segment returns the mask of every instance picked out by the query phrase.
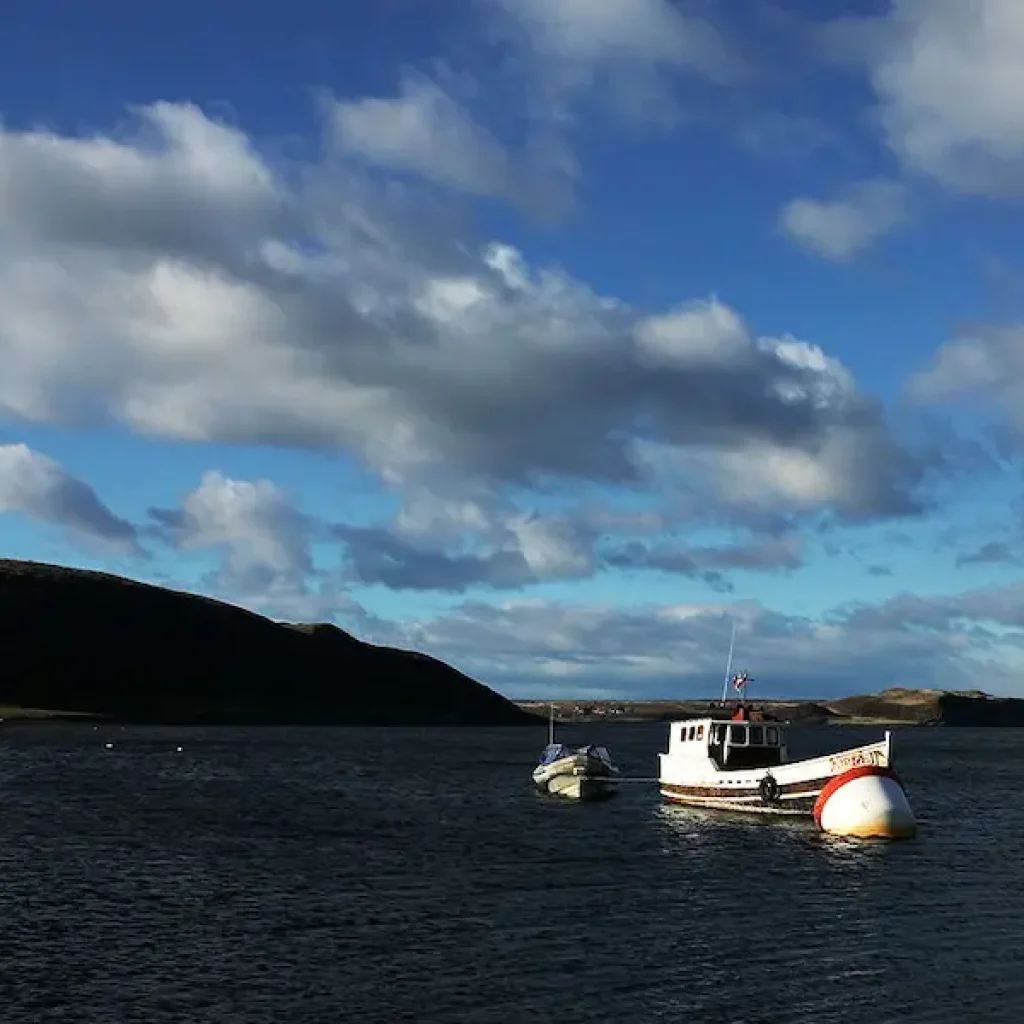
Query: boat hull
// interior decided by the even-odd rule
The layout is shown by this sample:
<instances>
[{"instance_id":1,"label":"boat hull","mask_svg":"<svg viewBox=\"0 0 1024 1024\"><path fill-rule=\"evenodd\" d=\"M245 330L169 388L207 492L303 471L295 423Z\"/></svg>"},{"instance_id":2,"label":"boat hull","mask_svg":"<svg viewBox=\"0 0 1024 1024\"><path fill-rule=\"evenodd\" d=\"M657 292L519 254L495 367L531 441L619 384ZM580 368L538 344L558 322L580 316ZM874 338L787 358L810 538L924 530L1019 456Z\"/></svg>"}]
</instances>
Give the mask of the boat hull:
<instances>
[{"instance_id":1,"label":"boat hull","mask_svg":"<svg viewBox=\"0 0 1024 1024\"><path fill-rule=\"evenodd\" d=\"M571 800L595 800L608 798L617 792L616 779L617 773L599 759L576 755L538 767L533 774L534 783L543 793Z\"/></svg>"},{"instance_id":2,"label":"boat hull","mask_svg":"<svg viewBox=\"0 0 1024 1024\"><path fill-rule=\"evenodd\" d=\"M672 803L696 807L771 816L813 818L816 800L831 779L855 767L868 766L888 767L890 762L889 743L885 741L803 761L791 762L769 768L731 770L709 769L690 762L677 764L667 755L661 755L660 793L663 799Z\"/></svg>"},{"instance_id":3,"label":"boat hull","mask_svg":"<svg viewBox=\"0 0 1024 1024\"><path fill-rule=\"evenodd\" d=\"M607 799L615 795L618 787L606 777L561 775L553 777L541 787L543 792L564 799L580 801L591 801Z\"/></svg>"},{"instance_id":4,"label":"boat hull","mask_svg":"<svg viewBox=\"0 0 1024 1024\"><path fill-rule=\"evenodd\" d=\"M736 811L753 814L786 817L812 817L818 791L782 797L777 803L765 803L758 792L748 797L719 790L707 794L694 792L688 788L662 784L661 797L670 803L715 810Z\"/></svg>"}]
</instances>

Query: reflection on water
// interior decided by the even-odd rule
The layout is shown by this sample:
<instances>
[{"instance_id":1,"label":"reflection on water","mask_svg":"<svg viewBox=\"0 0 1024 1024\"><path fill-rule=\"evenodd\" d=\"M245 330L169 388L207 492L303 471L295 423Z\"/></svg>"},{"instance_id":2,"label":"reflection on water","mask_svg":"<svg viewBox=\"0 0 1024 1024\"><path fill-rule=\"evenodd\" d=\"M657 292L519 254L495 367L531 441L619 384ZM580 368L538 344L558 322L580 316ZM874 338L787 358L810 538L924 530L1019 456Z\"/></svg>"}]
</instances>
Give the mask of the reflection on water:
<instances>
[{"instance_id":1,"label":"reflection on water","mask_svg":"<svg viewBox=\"0 0 1024 1024\"><path fill-rule=\"evenodd\" d=\"M1024 1020L1024 983L1015 972L1024 898L1017 841L1024 828L1024 735L1015 732L903 731L896 736L898 763L923 828L915 841L863 843L823 836L805 821L755 819L663 804L654 785L625 785L616 800L584 807L538 797L529 778L546 730L146 730L43 726L5 729L0 754L4 815L0 897L3 1021L321 1023L336 1021L486 1024L680 1021L740 1022ZM665 728L618 725L587 736L608 744L628 775L650 776ZM862 739L838 730L807 730L792 739L795 756Z\"/></svg>"}]
</instances>

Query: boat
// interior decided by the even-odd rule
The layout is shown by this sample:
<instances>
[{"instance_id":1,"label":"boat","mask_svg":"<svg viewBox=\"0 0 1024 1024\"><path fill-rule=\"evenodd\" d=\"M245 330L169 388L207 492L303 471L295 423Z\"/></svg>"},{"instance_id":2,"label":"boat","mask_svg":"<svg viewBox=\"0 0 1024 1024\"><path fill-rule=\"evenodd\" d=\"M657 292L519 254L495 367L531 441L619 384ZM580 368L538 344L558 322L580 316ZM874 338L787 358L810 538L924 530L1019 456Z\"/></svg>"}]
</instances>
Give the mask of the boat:
<instances>
[{"instance_id":1,"label":"boat","mask_svg":"<svg viewBox=\"0 0 1024 1024\"><path fill-rule=\"evenodd\" d=\"M575 747L554 741L554 710L552 706L549 718L549 737L538 764L533 772L533 780L538 789L547 794L573 800L591 800L607 798L617 793L616 783L620 774L606 747L591 744Z\"/></svg>"},{"instance_id":2,"label":"boat","mask_svg":"<svg viewBox=\"0 0 1024 1024\"><path fill-rule=\"evenodd\" d=\"M887 730L879 741L808 759L789 761L784 724L768 720L747 705L745 698L750 676L740 672L731 679L741 698L725 720L714 716L669 723L667 751L659 755L659 787L662 798L673 804L767 816L812 818L824 831L847 836L897 838L914 835L916 824L901 780L893 768L892 734Z\"/></svg>"}]
</instances>

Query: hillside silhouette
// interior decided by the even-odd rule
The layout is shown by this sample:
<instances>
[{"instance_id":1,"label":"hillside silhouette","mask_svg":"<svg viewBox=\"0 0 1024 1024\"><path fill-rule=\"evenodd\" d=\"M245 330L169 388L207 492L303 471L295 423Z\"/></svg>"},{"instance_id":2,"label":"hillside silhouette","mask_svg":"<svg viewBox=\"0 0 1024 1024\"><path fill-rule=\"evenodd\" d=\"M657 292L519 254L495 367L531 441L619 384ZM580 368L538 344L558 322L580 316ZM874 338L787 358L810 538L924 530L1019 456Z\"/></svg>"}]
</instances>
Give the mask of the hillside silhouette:
<instances>
[{"instance_id":1,"label":"hillside silhouette","mask_svg":"<svg viewBox=\"0 0 1024 1024\"><path fill-rule=\"evenodd\" d=\"M277 622L229 604L112 575L36 562L0 560L0 613L8 666L0 675L0 704L10 708L27 708L99 715L126 722L183 724L502 725L534 723L538 720L490 689L444 663L427 655L369 644L330 624L292 625Z\"/></svg>"}]
</instances>

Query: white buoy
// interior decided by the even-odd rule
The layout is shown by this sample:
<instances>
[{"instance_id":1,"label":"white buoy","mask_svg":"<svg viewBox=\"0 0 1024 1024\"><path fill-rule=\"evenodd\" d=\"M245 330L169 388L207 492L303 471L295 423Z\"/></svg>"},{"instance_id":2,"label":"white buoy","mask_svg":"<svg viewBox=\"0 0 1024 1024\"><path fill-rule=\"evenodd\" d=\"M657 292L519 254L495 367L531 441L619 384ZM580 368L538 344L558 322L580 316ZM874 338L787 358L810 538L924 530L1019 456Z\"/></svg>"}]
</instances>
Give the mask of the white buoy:
<instances>
[{"instance_id":1,"label":"white buoy","mask_svg":"<svg viewBox=\"0 0 1024 1024\"><path fill-rule=\"evenodd\" d=\"M917 823L899 776L889 767L874 765L863 765L849 769L831 779L821 791L814 808L814 819L822 830L832 835L862 838L910 838L916 834Z\"/></svg>"},{"instance_id":2,"label":"white buoy","mask_svg":"<svg viewBox=\"0 0 1024 1024\"><path fill-rule=\"evenodd\" d=\"M113 748L113 744L112 742L108 742L106 743L105 744L105 748L109 750Z\"/></svg>"}]
</instances>

